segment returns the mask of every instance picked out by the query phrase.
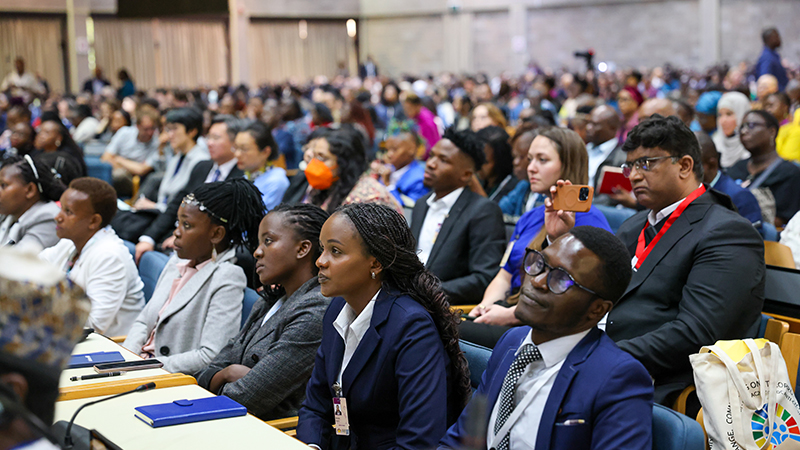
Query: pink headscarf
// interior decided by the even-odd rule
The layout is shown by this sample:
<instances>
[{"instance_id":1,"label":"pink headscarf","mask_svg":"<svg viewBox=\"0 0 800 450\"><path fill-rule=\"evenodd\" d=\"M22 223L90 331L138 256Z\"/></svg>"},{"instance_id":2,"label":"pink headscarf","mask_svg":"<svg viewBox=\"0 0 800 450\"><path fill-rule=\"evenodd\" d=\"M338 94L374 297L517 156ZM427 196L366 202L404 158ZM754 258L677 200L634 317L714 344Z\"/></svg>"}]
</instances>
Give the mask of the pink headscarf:
<instances>
[{"instance_id":1,"label":"pink headscarf","mask_svg":"<svg viewBox=\"0 0 800 450\"><path fill-rule=\"evenodd\" d=\"M637 103L637 106L639 106L643 103L644 99L642 95L635 87L630 86L626 86L622 89L630 93L633 98Z\"/></svg>"}]
</instances>

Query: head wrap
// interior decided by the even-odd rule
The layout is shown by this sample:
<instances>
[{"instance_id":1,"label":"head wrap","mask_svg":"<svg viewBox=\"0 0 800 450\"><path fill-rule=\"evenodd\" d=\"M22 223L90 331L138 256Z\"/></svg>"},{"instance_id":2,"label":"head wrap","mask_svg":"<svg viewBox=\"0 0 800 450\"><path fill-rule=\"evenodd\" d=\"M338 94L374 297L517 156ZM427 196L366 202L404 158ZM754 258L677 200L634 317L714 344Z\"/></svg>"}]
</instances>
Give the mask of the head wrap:
<instances>
[{"instance_id":1,"label":"head wrap","mask_svg":"<svg viewBox=\"0 0 800 450\"><path fill-rule=\"evenodd\" d=\"M710 91L702 94L699 98L695 107L696 111L703 114L717 116L717 105L722 95L722 93L718 91Z\"/></svg>"},{"instance_id":2,"label":"head wrap","mask_svg":"<svg viewBox=\"0 0 800 450\"><path fill-rule=\"evenodd\" d=\"M639 106L643 103L644 99L641 93L635 87L629 86L625 86L623 89L628 92L630 93L630 94L636 102L638 107Z\"/></svg>"}]
</instances>

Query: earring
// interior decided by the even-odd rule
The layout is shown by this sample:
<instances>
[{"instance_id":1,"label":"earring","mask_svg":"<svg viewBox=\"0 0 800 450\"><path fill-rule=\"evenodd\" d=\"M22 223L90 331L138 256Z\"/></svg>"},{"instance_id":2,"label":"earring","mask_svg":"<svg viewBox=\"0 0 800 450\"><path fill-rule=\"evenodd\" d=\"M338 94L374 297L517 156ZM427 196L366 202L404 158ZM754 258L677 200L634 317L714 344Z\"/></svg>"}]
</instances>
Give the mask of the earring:
<instances>
[{"instance_id":1,"label":"earring","mask_svg":"<svg viewBox=\"0 0 800 450\"><path fill-rule=\"evenodd\" d=\"M376 274L373 272L371 272L371 277L373 280L376 279Z\"/></svg>"},{"instance_id":2,"label":"earring","mask_svg":"<svg viewBox=\"0 0 800 450\"><path fill-rule=\"evenodd\" d=\"M217 252L216 247L213 247L212 252L212 259L215 263L217 260Z\"/></svg>"},{"instance_id":3,"label":"earring","mask_svg":"<svg viewBox=\"0 0 800 450\"><path fill-rule=\"evenodd\" d=\"M56 147L60 147L61 145L61 141L59 140L55 142Z\"/></svg>"}]
</instances>

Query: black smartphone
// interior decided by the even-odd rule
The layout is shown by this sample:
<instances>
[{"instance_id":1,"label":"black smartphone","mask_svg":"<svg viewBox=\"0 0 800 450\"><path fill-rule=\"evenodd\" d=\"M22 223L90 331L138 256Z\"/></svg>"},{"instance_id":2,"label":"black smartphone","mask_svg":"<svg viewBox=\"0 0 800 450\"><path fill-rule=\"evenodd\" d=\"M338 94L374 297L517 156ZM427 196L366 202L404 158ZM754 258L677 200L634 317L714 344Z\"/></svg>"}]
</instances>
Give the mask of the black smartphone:
<instances>
[{"instance_id":1,"label":"black smartphone","mask_svg":"<svg viewBox=\"0 0 800 450\"><path fill-rule=\"evenodd\" d=\"M466 320L473 321L477 318L476 317L470 316L467 314L462 314L461 316L462 320Z\"/></svg>"},{"instance_id":2,"label":"black smartphone","mask_svg":"<svg viewBox=\"0 0 800 450\"><path fill-rule=\"evenodd\" d=\"M130 361L111 363L98 364L94 366L94 370L98 373L102 373L118 371L130 371L148 369L163 367L163 363L156 359L146 359L144 360Z\"/></svg>"}]
</instances>

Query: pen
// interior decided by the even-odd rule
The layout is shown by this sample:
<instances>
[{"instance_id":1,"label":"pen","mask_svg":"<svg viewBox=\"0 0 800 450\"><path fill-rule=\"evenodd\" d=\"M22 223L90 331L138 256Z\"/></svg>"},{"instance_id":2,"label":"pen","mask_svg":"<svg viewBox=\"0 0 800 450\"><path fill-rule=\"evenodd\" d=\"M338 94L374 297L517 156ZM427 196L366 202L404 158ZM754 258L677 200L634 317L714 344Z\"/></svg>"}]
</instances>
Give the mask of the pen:
<instances>
[{"instance_id":1,"label":"pen","mask_svg":"<svg viewBox=\"0 0 800 450\"><path fill-rule=\"evenodd\" d=\"M567 420L562 424L568 426L573 425L577 425L585 423L586 422L582 419L569 419L571 420Z\"/></svg>"},{"instance_id":2,"label":"pen","mask_svg":"<svg viewBox=\"0 0 800 450\"><path fill-rule=\"evenodd\" d=\"M86 375L78 377L79 376L74 376L70 378L71 381L88 380L103 378L123 375L123 372L118 371L116 372L102 373L98 374L94 374Z\"/></svg>"}]
</instances>

